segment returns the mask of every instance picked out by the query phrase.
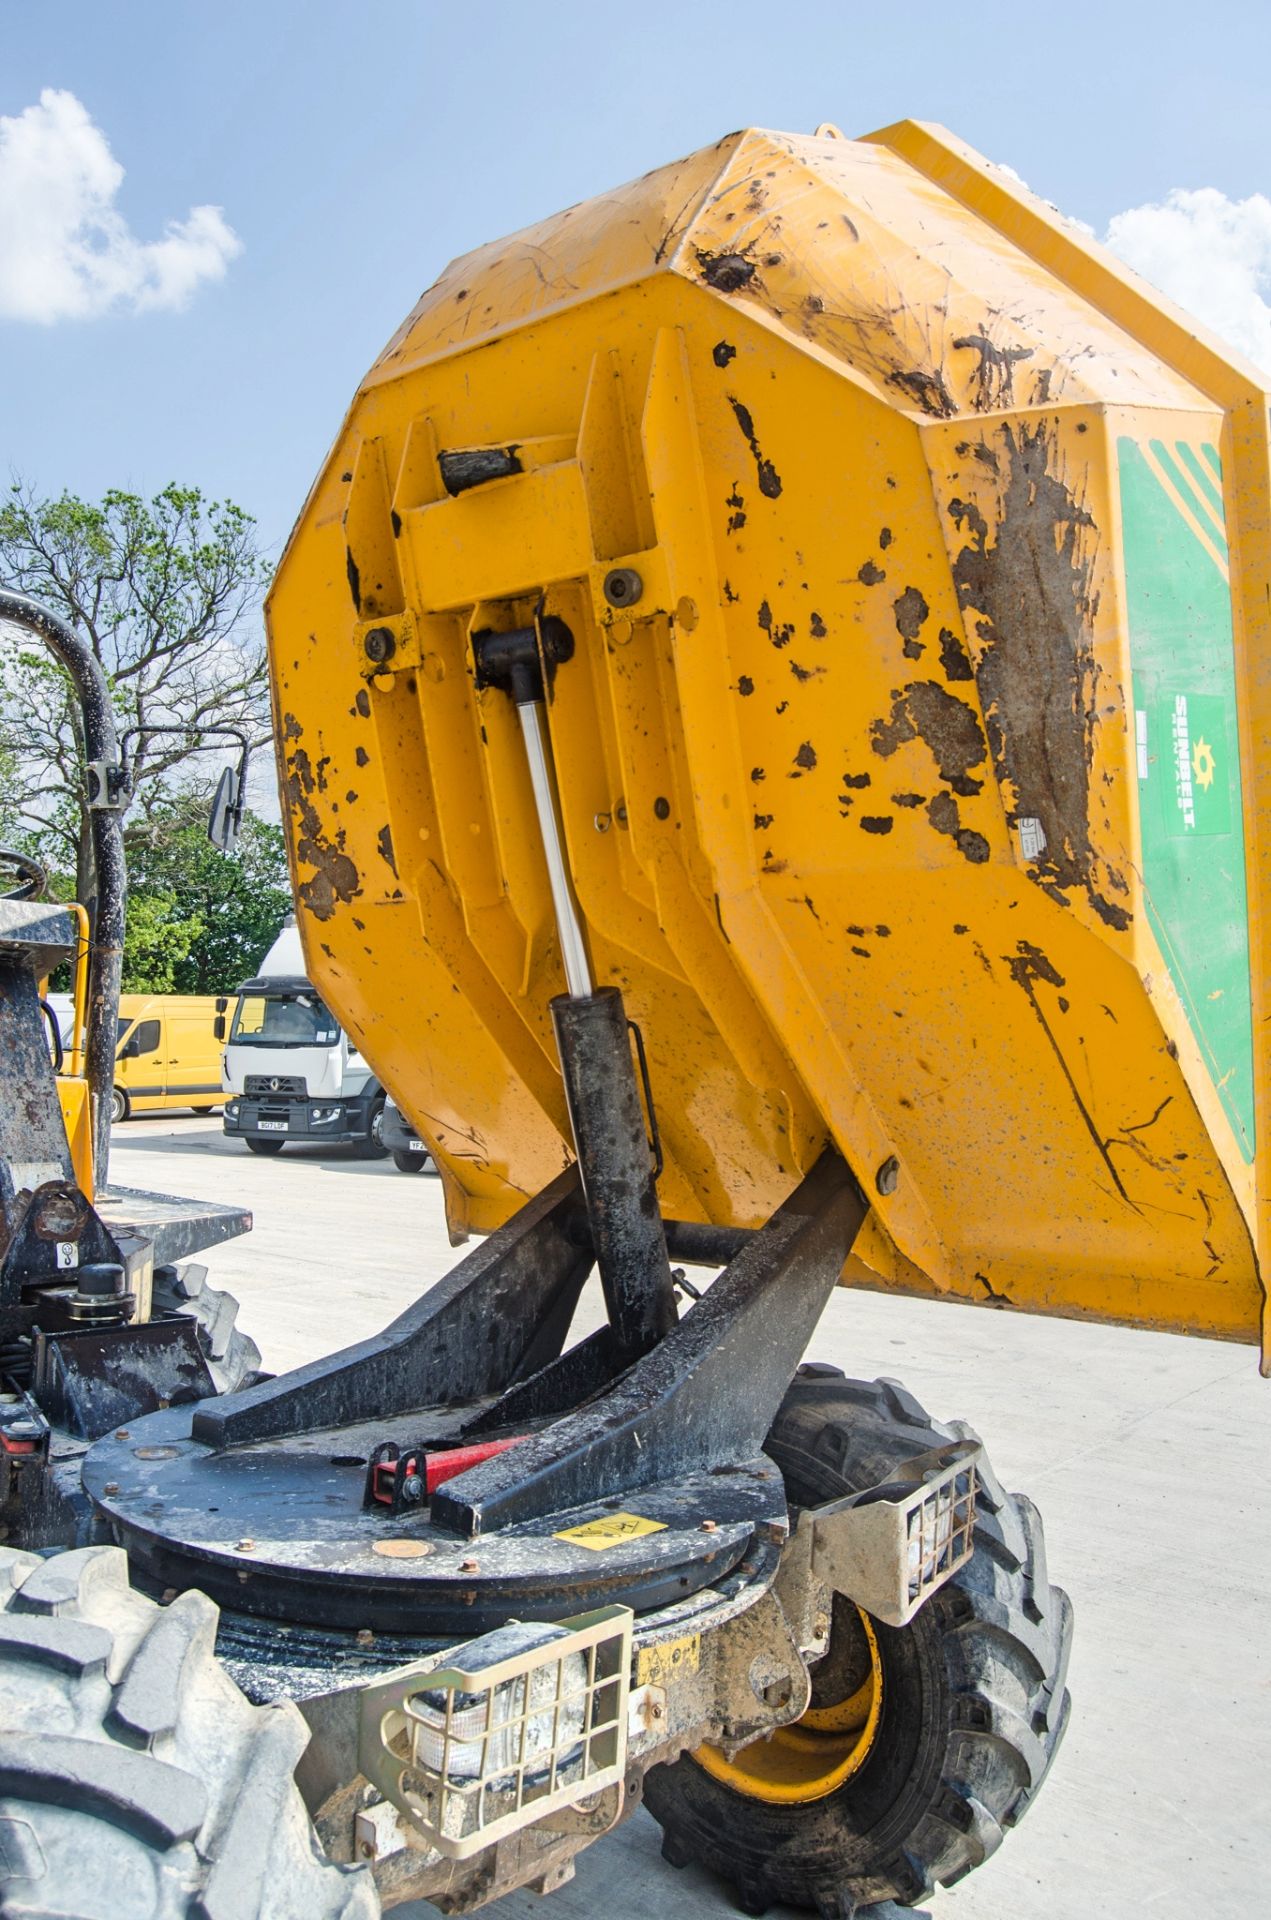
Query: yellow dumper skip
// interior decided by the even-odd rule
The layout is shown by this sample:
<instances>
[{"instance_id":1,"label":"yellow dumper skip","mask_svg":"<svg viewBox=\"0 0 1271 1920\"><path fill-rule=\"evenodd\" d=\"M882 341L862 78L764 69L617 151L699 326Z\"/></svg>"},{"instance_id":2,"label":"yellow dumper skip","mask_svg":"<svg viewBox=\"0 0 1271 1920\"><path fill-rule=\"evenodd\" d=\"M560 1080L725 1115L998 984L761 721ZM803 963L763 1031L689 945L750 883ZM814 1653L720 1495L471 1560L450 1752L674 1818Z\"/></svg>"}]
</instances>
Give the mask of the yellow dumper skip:
<instances>
[{"instance_id":1,"label":"yellow dumper skip","mask_svg":"<svg viewBox=\"0 0 1271 1920\"><path fill-rule=\"evenodd\" d=\"M365 381L286 553L268 608L280 775L308 973L426 1139L443 1175L452 1234L492 1229L559 1170L570 1138L546 1005L563 987L548 886L513 710L474 685L471 634L557 615L576 644L551 681L549 717L570 864L597 981L618 983L646 1036L666 1162L660 1190L667 1215L752 1226L770 1214L832 1136L875 1201L847 1282L1256 1341L1268 1233L1266 979L1269 498L1267 399L1257 378L1031 195L939 130L905 122L861 142L749 131L452 265L428 291ZM494 478L456 487L454 453Z\"/></svg>"}]
</instances>

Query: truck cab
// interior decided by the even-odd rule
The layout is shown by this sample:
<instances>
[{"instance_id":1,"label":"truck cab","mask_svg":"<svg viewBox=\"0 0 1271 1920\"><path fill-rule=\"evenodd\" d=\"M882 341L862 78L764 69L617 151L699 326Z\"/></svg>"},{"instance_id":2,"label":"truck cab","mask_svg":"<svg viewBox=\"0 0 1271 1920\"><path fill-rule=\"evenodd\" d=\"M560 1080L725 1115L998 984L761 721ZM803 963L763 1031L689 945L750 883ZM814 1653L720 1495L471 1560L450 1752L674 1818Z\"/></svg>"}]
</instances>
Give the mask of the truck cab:
<instances>
[{"instance_id":1,"label":"truck cab","mask_svg":"<svg viewBox=\"0 0 1271 1920\"><path fill-rule=\"evenodd\" d=\"M236 996L221 1068L225 1093L224 1132L243 1139L252 1152L275 1155L289 1141L360 1146L378 1156L385 1101L384 1088L303 972L298 933L290 922L266 958L260 974L243 983Z\"/></svg>"}]
</instances>

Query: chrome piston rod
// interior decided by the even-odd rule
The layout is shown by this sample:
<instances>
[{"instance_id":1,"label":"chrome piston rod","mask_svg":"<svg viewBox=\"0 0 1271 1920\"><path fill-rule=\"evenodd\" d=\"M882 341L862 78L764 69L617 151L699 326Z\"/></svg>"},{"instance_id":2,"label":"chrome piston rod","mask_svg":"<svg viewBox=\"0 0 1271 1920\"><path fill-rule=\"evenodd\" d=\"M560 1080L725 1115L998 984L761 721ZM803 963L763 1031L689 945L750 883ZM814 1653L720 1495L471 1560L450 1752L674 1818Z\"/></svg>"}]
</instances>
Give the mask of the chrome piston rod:
<instances>
[{"instance_id":1,"label":"chrome piston rod","mask_svg":"<svg viewBox=\"0 0 1271 1920\"><path fill-rule=\"evenodd\" d=\"M592 994L593 982L580 920L567 867L560 825L559 801L542 706L535 700L517 704L550 886L562 963L569 994L575 998Z\"/></svg>"},{"instance_id":2,"label":"chrome piston rod","mask_svg":"<svg viewBox=\"0 0 1271 1920\"><path fill-rule=\"evenodd\" d=\"M592 1239L605 1295L616 1363L625 1364L651 1349L676 1321L677 1313L653 1164L631 1052L629 1024L618 988L596 989L565 855L559 796L544 703L543 666L571 656L572 638L559 620L541 619L534 628L473 636L480 681L507 689L517 706L548 876L567 991L550 1005Z\"/></svg>"}]
</instances>

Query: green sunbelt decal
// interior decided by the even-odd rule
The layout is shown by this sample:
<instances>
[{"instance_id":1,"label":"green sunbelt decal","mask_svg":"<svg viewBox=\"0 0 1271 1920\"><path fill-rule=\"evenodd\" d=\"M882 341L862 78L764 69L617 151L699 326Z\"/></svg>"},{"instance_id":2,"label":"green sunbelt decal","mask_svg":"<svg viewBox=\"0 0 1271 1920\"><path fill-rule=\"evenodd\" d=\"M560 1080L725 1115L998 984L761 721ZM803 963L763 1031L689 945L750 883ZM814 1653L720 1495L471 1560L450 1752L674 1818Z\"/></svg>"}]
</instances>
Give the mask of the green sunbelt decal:
<instances>
[{"instance_id":1,"label":"green sunbelt decal","mask_svg":"<svg viewBox=\"0 0 1271 1920\"><path fill-rule=\"evenodd\" d=\"M1251 995L1233 632L1219 458L1214 446L1121 437L1118 446L1144 879L1148 916L1245 1159L1254 1156Z\"/></svg>"}]
</instances>

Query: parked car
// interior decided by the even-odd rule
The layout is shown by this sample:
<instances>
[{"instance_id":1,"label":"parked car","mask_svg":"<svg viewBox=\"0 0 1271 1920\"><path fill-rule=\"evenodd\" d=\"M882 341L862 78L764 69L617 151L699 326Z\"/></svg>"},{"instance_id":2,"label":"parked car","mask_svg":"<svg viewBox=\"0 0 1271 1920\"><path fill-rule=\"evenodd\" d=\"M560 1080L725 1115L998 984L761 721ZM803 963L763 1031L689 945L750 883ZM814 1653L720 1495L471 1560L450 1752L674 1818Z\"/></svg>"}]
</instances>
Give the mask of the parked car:
<instances>
[{"instance_id":1,"label":"parked car","mask_svg":"<svg viewBox=\"0 0 1271 1920\"><path fill-rule=\"evenodd\" d=\"M428 1172L435 1175L438 1169L425 1144L395 1102L389 1097L386 1102L381 1129L381 1143L390 1152L397 1170L408 1173Z\"/></svg>"}]
</instances>

